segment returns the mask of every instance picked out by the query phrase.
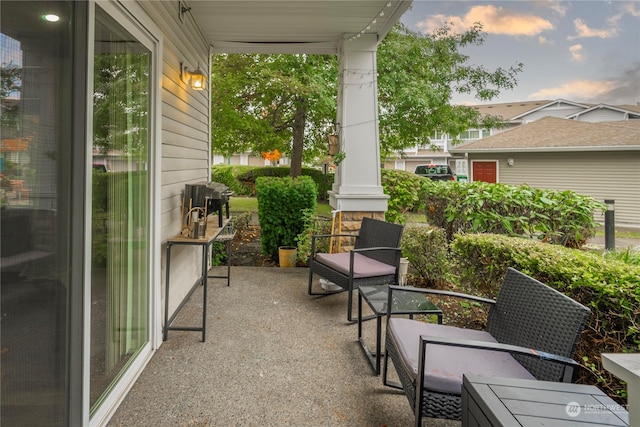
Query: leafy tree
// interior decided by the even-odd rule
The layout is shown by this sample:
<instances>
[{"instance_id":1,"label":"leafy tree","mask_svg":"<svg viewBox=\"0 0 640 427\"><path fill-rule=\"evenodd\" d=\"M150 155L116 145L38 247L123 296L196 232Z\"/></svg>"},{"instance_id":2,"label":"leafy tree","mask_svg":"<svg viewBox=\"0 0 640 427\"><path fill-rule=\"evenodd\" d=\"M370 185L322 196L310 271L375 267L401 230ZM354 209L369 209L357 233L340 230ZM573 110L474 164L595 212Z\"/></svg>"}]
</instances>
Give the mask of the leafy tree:
<instances>
[{"instance_id":1,"label":"leafy tree","mask_svg":"<svg viewBox=\"0 0 640 427\"><path fill-rule=\"evenodd\" d=\"M260 153L277 149L291 157L291 177L299 176L302 162L317 162L326 151L326 136L335 121L337 92L337 59L332 56L310 55L215 55L212 62L212 146L216 152L229 156L235 153L251 151ZM469 58L458 51L465 46L483 44L485 36L479 23L463 34L453 34L448 26L429 35L412 31L402 24L396 25L379 46L377 57L381 154L385 158L394 151L425 144L438 131L455 136L470 128L487 128L499 126L501 120L496 117L480 117L478 111L468 106L451 105L453 92L474 94L479 101L489 101L517 84L516 76L522 69L522 64L490 71L481 66L467 65Z\"/></svg>"},{"instance_id":2,"label":"leafy tree","mask_svg":"<svg viewBox=\"0 0 640 427\"><path fill-rule=\"evenodd\" d=\"M334 56L314 55L215 55L212 62L212 146L219 152L228 156L234 153L250 151L267 152L275 149L288 154L291 159L291 177L300 176L303 159L312 163L321 155L327 131L331 127L335 117L337 89L337 61Z\"/></svg>"},{"instance_id":3,"label":"leafy tree","mask_svg":"<svg viewBox=\"0 0 640 427\"><path fill-rule=\"evenodd\" d=\"M498 96L502 90L514 88L517 84L516 76L524 66L520 63L507 69L499 68L491 72L480 66L467 64L469 57L459 52L461 48L470 45L481 45L485 38L481 24L477 23L464 34L452 34L450 28L445 26L431 34L424 34L413 31L398 23L380 45L377 54L381 153L384 157L393 151L427 143L437 130L455 137L469 128L489 128L499 126L502 120L495 116L481 117L476 109L468 106L451 104L453 93L474 94L479 101L488 101Z\"/></svg>"}]
</instances>

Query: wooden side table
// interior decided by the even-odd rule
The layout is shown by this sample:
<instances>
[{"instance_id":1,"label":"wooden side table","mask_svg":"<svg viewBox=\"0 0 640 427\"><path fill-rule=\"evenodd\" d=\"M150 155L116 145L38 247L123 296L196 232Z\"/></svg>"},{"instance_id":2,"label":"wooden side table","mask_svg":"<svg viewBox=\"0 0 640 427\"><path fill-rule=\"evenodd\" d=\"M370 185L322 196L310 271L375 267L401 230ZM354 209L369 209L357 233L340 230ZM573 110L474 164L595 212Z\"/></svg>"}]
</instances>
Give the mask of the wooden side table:
<instances>
[{"instance_id":1,"label":"wooden side table","mask_svg":"<svg viewBox=\"0 0 640 427\"><path fill-rule=\"evenodd\" d=\"M629 413L595 386L567 383L465 375L463 379L462 402L462 426L520 426L529 427L546 425L553 426L582 426L586 427L599 426L629 426Z\"/></svg>"},{"instance_id":2,"label":"wooden side table","mask_svg":"<svg viewBox=\"0 0 640 427\"><path fill-rule=\"evenodd\" d=\"M165 290L165 299L163 333L163 341L167 340L169 330L186 331L198 331L202 333L202 341L205 342L206 336L206 317L207 295L207 278L226 278L228 287L230 282L230 256L231 258L230 242L234 234L231 220L226 219L221 227L211 226L209 222L204 236L199 238L193 238L185 237L180 234L168 239L166 245L166 267ZM170 276L171 262L171 250L174 245L201 246L201 272L200 277L194 286L180 304L171 317L169 315ZM172 326L173 321L178 314L185 303L199 284L203 286L203 301L202 326ZM226 276L218 276L208 275L208 269L210 253L210 247L214 241L223 241L227 249L227 272Z\"/></svg>"}]
</instances>

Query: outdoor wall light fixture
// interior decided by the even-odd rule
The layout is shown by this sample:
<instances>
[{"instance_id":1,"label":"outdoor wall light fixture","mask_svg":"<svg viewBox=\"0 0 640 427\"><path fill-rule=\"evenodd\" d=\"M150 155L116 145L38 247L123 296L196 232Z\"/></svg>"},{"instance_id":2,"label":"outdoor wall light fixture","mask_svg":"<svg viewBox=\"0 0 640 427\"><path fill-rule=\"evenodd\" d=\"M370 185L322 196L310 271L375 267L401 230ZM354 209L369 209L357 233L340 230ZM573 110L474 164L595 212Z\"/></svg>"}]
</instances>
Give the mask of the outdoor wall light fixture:
<instances>
[{"instance_id":1,"label":"outdoor wall light fixture","mask_svg":"<svg viewBox=\"0 0 640 427\"><path fill-rule=\"evenodd\" d=\"M512 158L507 158L507 165L511 167L514 166L514 159Z\"/></svg>"},{"instance_id":2,"label":"outdoor wall light fixture","mask_svg":"<svg viewBox=\"0 0 640 427\"><path fill-rule=\"evenodd\" d=\"M190 85L192 89L197 90L204 90L206 85L206 78L205 74L200 71L198 67L195 71L188 71L188 68L182 63L180 63L180 77L183 82Z\"/></svg>"}]
</instances>

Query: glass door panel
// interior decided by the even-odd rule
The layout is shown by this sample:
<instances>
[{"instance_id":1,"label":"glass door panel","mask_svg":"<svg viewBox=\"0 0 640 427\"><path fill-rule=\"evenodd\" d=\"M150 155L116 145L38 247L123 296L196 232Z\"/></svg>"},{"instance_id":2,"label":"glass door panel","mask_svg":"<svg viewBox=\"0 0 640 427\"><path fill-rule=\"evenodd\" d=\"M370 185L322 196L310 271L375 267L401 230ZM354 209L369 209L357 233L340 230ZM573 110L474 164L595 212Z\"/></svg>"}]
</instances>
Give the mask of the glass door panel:
<instances>
[{"instance_id":1,"label":"glass door panel","mask_svg":"<svg viewBox=\"0 0 640 427\"><path fill-rule=\"evenodd\" d=\"M0 41L1 84L0 89L0 326L0 426L65 426L69 424L69 297L73 283L70 257L72 228L70 219L72 214L71 185L73 174L83 174L83 169L74 170L72 145L73 135L71 114L73 110L74 78L73 69L74 3L65 1L3 1L1 6Z\"/></svg>"},{"instance_id":2,"label":"glass door panel","mask_svg":"<svg viewBox=\"0 0 640 427\"><path fill-rule=\"evenodd\" d=\"M90 404L93 412L149 339L149 238L150 234L149 151L149 131L151 51L100 7L96 7L94 59L93 128L92 155L92 224Z\"/></svg>"}]
</instances>

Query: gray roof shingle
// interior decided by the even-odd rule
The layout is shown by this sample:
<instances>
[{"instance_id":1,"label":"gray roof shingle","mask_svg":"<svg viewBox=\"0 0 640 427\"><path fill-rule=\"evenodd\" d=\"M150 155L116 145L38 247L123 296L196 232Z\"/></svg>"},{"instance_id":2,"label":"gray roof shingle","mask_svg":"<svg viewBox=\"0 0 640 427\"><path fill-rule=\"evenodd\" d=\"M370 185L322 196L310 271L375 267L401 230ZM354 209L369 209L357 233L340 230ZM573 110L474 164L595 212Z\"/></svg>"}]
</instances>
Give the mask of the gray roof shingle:
<instances>
[{"instance_id":1,"label":"gray roof shingle","mask_svg":"<svg viewBox=\"0 0 640 427\"><path fill-rule=\"evenodd\" d=\"M630 120L614 122L602 122L592 123L552 117L545 117L486 138L466 143L450 149L451 153L466 153L516 151L601 151L640 150L640 120Z\"/></svg>"}]
</instances>

